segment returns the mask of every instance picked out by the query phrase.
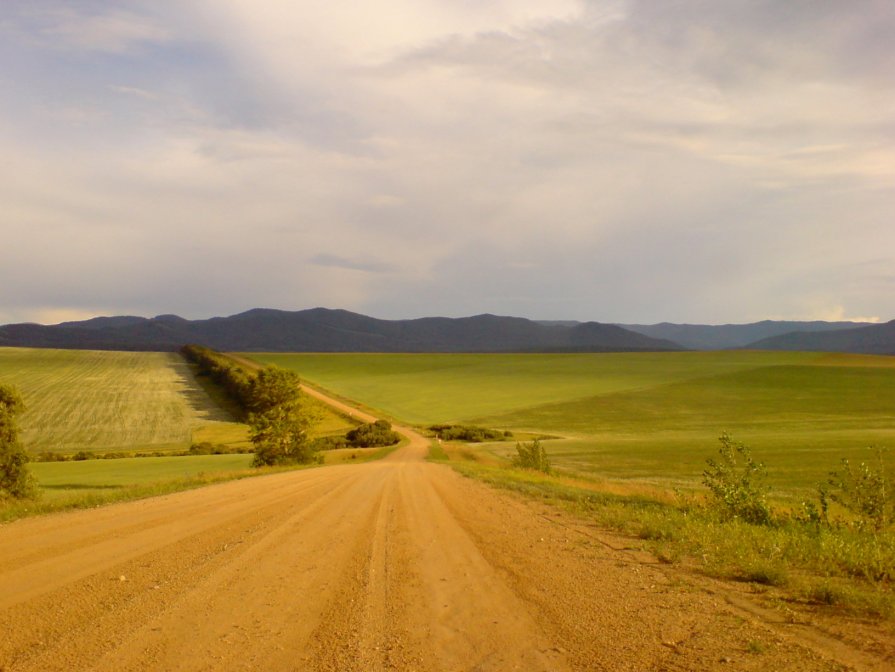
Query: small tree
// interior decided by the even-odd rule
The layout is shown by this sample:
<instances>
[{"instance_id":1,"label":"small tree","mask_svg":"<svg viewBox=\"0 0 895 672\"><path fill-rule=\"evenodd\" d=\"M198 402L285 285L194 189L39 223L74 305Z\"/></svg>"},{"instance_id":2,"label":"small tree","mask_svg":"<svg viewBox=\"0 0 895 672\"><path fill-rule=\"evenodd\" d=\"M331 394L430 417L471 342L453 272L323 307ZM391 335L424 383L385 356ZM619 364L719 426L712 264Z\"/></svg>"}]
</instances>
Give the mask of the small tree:
<instances>
[{"instance_id":1,"label":"small tree","mask_svg":"<svg viewBox=\"0 0 895 672\"><path fill-rule=\"evenodd\" d=\"M262 414L278 406L294 405L298 402L300 395L300 379L298 375L291 371L271 366L261 370L251 381L249 385L250 390L248 404L248 410L254 414Z\"/></svg>"},{"instance_id":2,"label":"small tree","mask_svg":"<svg viewBox=\"0 0 895 672\"><path fill-rule=\"evenodd\" d=\"M29 459L25 451L18 442L18 429L15 416L23 409L23 402L14 388L0 384L0 499L9 497L16 498L34 497L37 493L36 484L27 467Z\"/></svg>"},{"instance_id":3,"label":"small tree","mask_svg":"<svg viewBox=\"0 0 895 672\"><path fill-rule=\"evenodd\" d=\"M309 441L309 432L319 419L318 415L304 403L299 387L299 378L295 373L270 367L261 371L253 381L250 405L252 411L248 420L251 436L255 449L254 466L259 466L294 463L309 463L315 461L317 457Z\"/></svg>"},{"instance_id":4,"label":"small tree","mask_svg":"<svg viewBox=\"0 0 895 672\"><path fill-rule=\"evenodd\" d=\"M400 435L396 432L392 430L391 425L388 421L380 419L372 423L363 424L352 430L346 432L346 439L351 446L360 448L386 446L394 445L400 441Z\"/></svg>"},{"instance_id":5,"label":"small tree","mask_svg":"<svg viewBox=\"0 0 895 672\"><path fill-rule=\"evenodd\" d=\"M860 526L870 526L876 531L882 530L891 524L895 515L895 494L891 489L883 458L883 450L875 448L875 465L862 462L854 469L848 459L841 459L841 470L830 473L827 483L828 488L822 488L822 494L846 508L858 517Z\"/></svg>"},{"instance_id":6,"label":"small tree","mask_svg":"<svg viewBox=\"0 0 895 672\"><path fill-rule=\"evenodd\" d=\"M753 524L768 524L771 519L771 513L766 501L766 488L763 484L765 469L763 463L754 461L750 450L746 445L734 441L727 433L723 433L719 439L721 446L718 459L711 458L707 460L707 467L703 473L703 483L711 492L717 504L729 515Z\"/></svg>"},{"instance_id":7,"label":"small tree","mask_svg":"<svg viewBox=\"0 0 895 672\"><path fill-rule=\"evenodd\" d=\"M255 447L255 456L252 466L264 466L294 463L310 463L316 460L316 455L308 439L309 431L314 423L308 414L304 413L299 406L281 405L260 414L252 415L249 421L252 441Z\"/></svg>"},{"instance_id":8,"label":"small tree","mask_svg":"<svg viewBox=\"0 0 895 672\"><path fill-rule=\"evenodd\" d=\"M548 474L551 472L551 466L545 449L536 437L531 444L521 443L516 444L517 455L513 460L513 466L519 468L536 470Z\"/></svg>"}]
</instances>

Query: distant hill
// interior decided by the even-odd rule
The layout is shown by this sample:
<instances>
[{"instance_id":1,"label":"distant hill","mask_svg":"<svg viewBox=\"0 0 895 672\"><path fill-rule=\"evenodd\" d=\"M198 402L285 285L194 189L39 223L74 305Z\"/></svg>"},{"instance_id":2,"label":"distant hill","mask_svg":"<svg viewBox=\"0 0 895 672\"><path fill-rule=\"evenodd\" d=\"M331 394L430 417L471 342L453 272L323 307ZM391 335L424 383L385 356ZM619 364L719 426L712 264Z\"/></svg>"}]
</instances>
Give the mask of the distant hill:
<instances>
[{"instance_id":1,"label":"distant hill","mask_svg":"<svg viewBox=\"0 0 895 672\"><path fill-rule=\"evenodd\" d=\"M537 323L541 325L548 326L559 326L572 327L581 324L581 322L572 320L538 320ZM615 325L618 326L623 326L621 325Z\"/></svg>"},{"instance_id":2,"label":"distant hill","mask_svg":"<svg viewBox=\"0 0 895 672\"><path fill-rule=\"evenodd\" d=\"M146 318L134 316L118 316L114 317L97 317L83 321L71 322L64 322L56 326L87 329L100 329L110 327L112 328L117 327L128 326L141 323L146 320Z\"/></svg>"},{"instance_id":3,"label":"distant hill","mask_svg":"<svg viewBox=\"0 0 895 672\"><path fill-rule=\"evenodd\" d=\"M895 320L886 323L833 331L819 332L798 331L763 339L747 345L748 349L815 351L895 355Z\"/></svg>"},{"instance_id":4,"label":"distant hill","mask_svg":"<svg viewBox=\"0 0 895 672\"><path fill-rule=\"evenodd\" d=\"M122 350L174 350L187 343L198 343L225 351L336 352L565 352L644 351L681 350L677 344L630 331L614 325L596 323L542 324L526 319L485 315L463 318L424 318L412 320L381 320L343 310L315 309L294 312L266 309L254 309L234 316L192 321L172 315L144 318L129 316L95 318L81 322L69 322L57 325L17 324L0 327L0 346Z\"/></svg>"},{"instance_id":5,"label":"distant hill","mask_svg":"<svg viewBox=\"0 0 895 672\"><path fill-rule=\"evenodd\" d=\"M869 326L873 323L857 322L836 322L814 321L805 322L791 321L767 321L745 324L705 325L661 323L652 325L618 324L623 328L655 338L670 340L688 349L703 350L713 350L745 347L758 341L794 332L824 332L853 329L859 327Z\"/></svg>"}]
</instances>

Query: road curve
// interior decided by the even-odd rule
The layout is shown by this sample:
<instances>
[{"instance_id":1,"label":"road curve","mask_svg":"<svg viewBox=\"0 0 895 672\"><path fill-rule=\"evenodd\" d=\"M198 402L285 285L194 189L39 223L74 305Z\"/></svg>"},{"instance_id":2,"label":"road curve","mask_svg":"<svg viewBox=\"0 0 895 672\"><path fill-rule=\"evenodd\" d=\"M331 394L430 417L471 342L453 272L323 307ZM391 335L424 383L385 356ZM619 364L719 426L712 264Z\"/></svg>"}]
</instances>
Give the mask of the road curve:
<instances>
[{"instance_id":1,"label":"road curve","mask_svg":"<svg viewBox=\"0 0 895 672\"><path fill-rule=\"evenodd\" d=\"M831 658L737 610L717 595L687 584L648 557L608 542L585 523L462 478L446 467L423 462L427 440L409 432L409 443L383 461L269 475L136 502L17 521L0 528L0 670L433 670L707 670L724 669L838 670ZM749 651L762 641L762 656Z\"/></svg>"}]
</instances>

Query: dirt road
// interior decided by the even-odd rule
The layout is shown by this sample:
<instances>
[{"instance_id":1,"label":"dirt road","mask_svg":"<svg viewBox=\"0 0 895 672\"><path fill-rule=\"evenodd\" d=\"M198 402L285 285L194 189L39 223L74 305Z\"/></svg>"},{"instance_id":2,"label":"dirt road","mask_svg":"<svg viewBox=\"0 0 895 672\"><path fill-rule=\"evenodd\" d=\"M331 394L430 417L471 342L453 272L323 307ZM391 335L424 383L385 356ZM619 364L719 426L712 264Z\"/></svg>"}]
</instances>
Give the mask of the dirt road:
<instances>
[{"instance_id":1,"label":"dirt road","mask_svg":"<svg viewBox=\"0 0 895 672\"><path fill-rule=\"evenodd\" d=\"M0 670L717 670L838 670L843 653L730 603L720 593L686 581L674 571L575 520L463 479L446 467L424 463L426 441L413 433L409 444L383 461L272 475L142 501L19 521L0 528ZM861 669L886 669L881 658L847 658Z\"/></svg>"}]
</instances>

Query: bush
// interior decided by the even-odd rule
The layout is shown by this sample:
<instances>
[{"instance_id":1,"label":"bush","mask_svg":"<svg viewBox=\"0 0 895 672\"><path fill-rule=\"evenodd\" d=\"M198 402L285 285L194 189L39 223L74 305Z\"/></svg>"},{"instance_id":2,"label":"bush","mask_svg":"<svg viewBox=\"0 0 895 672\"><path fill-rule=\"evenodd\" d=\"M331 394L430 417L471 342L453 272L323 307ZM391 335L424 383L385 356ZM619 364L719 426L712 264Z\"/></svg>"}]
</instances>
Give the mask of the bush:
<instances>
[{"instance_id":1,"label":"bush","mask_svg":"<svg viewBox=\"0 0 895 672\"><path fill-rule=\"evenodd\" d=\"M373 423L364 424L346 433L345 437L350 446L358 448L377 447L394 445L400 441L400 435L391 429L391 425L388 421L382 420L378 420Z\"/></svg>"},{"instance_id":2,"label":"bush","mask_svg":"<svg viewBox=\"0 0 895 672\"><path fill-rule=\"evenodd\" d=\"M238 448L224 444L205 441L200 443L194 443L190 446L189 450L181 454L190 456L195 455L223 455L236 454L242 451Z\"/></svg>"},{"instance_id":3,"label":"bush","mask_svg":"<svg viewBox=\"0 0 895 672\"><path fill-rule=\"evenodd\" d=\"M33 461L38 462L63 462L69 460L64 454L48 451L42 451L33 458Z\"/></svg>"},{"instance_id":4,"label":"bush","mask_svg":"<svg viewBox=\"0 0 895 672\"><path fill-rule=\"evenodd\" d=\"M311 443L313 450L320 451L340 449L348 447L348 442L345 436L329 436L325 437L319 437L312 440Z\"/></svg>"},{"instance_id":5,"label":"bush","mask_svg":"<svg viewBox=\"0 0 895 672\"><path fill-rule=\"evenodd\" d=\"M430 431L433 431L439 439L447 440L475 442L494 441L499 441L512 436L511 432L504 432L480 427L463 425L434 425L429 427Z\"/></svg>"},{"instance_id":6,"label":"bush","mask_svg":"<svg viewBox=\"0 0 895 672\"><path fill-rule=\"evenodd\" d=\"M547 474L551 473L551 466L545 450L539 439L535 439L532 443L528 444L524 443L517 443L516 448L518 455L513 460L513 466L518 468L529 469L539 471Z\"/></svg>"},{"instance_id":7,"label":"bush","mask_svg":"<svg viewBox=\"0 0 895 672\"><path fill-rule=\"evenodd\" d=\"M74 461L84 461L88 460L95 459L94 453L87 451L79 451L73 455L71 459Z\"/></svg>"},{"instance_id":8,"label":"bush","mask_svg":"<svg viewBox=\"0 0 895 672\"><path fill-rule=\"evenodd\" d=\"M748 523L763 525L770 523L771 513L766 500L766 489L763 484L765 469L762 463L753 461L750 450L746 445L734 441L727 433L723 433L720 438L719 459L708 458L706 468L703 473L703 483L712 493L716 507L730 517L739 518Z\"/></svg>"},{"instance_id":9,"label":"bush","mask_svg":"<svg viewBox=\"0 0 895 672\"><path fill-rule=\"evenodd\" d=\"M27 469L28 455L18 442L18 428L16 422L16 414L23 409L23 401L14 388L0 385L0 499L8 497L19 499L37 497L36 481Z\"/></svg>"},{"instance_id":10,"label":"bush","mask_svg":"<svg viewBox=\"0 0 895 672\"><path fill-rule=\"evenodd\" d=\"M883 460L883 451L875 448L876 460L874 466L862 462L854 469L847 458L841 461L842 467L840 471L831 472L826 485L820 488L821 503L825 504L827 498L838 503L858 517L858 526L869 527L876 531L881 531L890 525L895 517L895 495L892 491Z\"/></svg>"}]
</instances>

